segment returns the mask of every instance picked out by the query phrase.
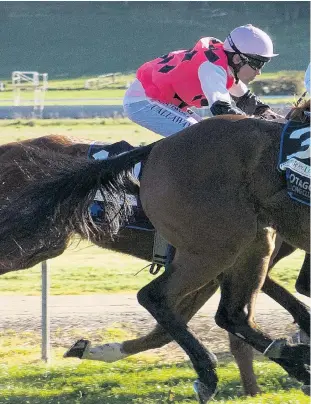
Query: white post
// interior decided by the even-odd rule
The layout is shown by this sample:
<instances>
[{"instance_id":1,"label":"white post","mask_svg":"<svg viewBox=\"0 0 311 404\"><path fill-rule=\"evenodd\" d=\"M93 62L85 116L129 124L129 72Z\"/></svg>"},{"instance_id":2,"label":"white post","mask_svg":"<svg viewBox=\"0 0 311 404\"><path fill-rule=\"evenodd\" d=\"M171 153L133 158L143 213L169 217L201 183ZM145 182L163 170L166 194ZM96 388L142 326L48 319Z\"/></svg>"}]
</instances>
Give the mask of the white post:
<instances>
[{"instance_id":1,"label":"white post","mask_svg":"<svg viewBox=\"0 0 311 404\"><path fill-rule=\"evenodd\" d=\"M12 74L12 83L14 98L14 106L21 106L21 90L34 90L34 98L33 100L34 110L40 109L42 111L44 107L44 97L45 93L48 88L48 73L40 73L32 71L28 72L20 71L13 71Z\"/></svg>"},{"instance_id":2,"label":"white post","mask_svg":"<svg viewBox=\"0 0 311 404\"><path fill-rule=\"evenodd\" d=\"M41 264L42 274L42 354L41 358L48 364L50 360L50 321L48 301L50 281L49 276L49 266L47 261L43 261Z\"/></svg>"}]
</instances>

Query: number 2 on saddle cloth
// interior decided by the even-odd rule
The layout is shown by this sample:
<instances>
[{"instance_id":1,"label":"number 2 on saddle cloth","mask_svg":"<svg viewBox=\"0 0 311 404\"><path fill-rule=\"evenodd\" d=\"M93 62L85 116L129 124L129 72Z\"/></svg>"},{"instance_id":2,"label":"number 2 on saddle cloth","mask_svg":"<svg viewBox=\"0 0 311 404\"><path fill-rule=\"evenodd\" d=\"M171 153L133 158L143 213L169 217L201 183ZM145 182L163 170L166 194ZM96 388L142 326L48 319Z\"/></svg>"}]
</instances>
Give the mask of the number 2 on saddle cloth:
<instances>
[{"instance_id":1,"label":"number 2 on saddle cloth","mask_svg":"<svg viewBox=\"0 0 311 404\"><path fill-rule=\"evenodd\" d=\"M295 121L289 121L282 132L278 168L281 171L285 170L288 194L291 198L304 204L310 205L310 118L307 122L303 123Z\"/></svg>"}]
</instances>

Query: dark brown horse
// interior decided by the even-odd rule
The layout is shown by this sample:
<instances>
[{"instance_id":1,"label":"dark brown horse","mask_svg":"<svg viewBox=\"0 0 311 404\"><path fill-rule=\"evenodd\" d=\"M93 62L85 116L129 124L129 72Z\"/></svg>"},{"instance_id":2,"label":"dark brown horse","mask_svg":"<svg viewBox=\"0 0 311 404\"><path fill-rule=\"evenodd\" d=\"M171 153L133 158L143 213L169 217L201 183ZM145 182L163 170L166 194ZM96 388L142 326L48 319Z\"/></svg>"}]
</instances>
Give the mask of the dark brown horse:
<instances>
[{"instance_id":1,"label":"dark brown horse","mask_svg":"<svg viewBox=\"0 0 311 404\"><path fill-rule=\"evenodd\" d=\"M265 196L271 204L276 191L284 194L282 178L276 173L269 173L267 169L275 162L281 125L251 120L235 120L229 117L209 120L168 139L105 162L86 162L77 158L75 161L56 154L42 152L37 156L33 148L24 147L27 159L36 157L32 162L39 168L28 175L26 162L23 170L27 173L29 185L13 195L9 192L3 202L0 243L6 247L7 255L1 259L3 271L13 269L14 263L25 266L62 252L70 235L75 232L97 239L100 230L92 221L87 210L97 188L110 183L112 191L104 194L108 206L114 206L114 197L119 190L121 198L128 188L119 173L124 169L147 157L147 171L143 176L141 194L144 207L154 224L178 250L171 268L139 293L139 300L190 356L202 382L210 387L207 396L212 395L216 380L213 357L186 328L184 320L177 315L175 307L182 296L187 296L177 311L182 307L194 291L202 291L220 275L223 297L217 321L225 328L248 341L259 350L269 352L272 357L292 374L305 381L307 376L303 366L307 350L305 346L292 347L284 342L276 354L271 348L272 340L257 329L252 322L252 313L244 314L243 309L252 300L263 281L273 247L274 231L267 225L275 224L292 243L302 247L306 246L304 225L301 216L305 215L305 208L288 206L300 221L300 237L286 222L275 205L265 205ZM229 198L224 198L223 189L218 189L221 197L216 204L217 193L209 175L201 176L206 156L214 160L218 151L221 175L216 172L216 179L223 184ZM243 293L237 298L230 285L234 285L235 292L240 292L243 277L248 268L254 268L254 276L248 280L251 285L243 284ZM205 213L203 223L199 223L196 212L190 205L198 199ZM241 207L244 212L244 219L253 220L253 225L245 229L241 222ZM163 213L154 213L157 198L168 204L156 208ZM258 170L269 175L264 188ZM199 226L195 232L188 226L190 217ZM220 145L223 141L229 162L224 161ZM113 210L110 219L117 228L118 216L114 217L117 210ZM224 167L231 164L238 170L228 174ZM186 158L188 168L192 176L186 175L185 164L181 164L181 159ZM231 222L237 238L230 236L232 246L227 239L231 230ZM147 181L152 182L159 195L152 193ZM228 311L223 299L230 301L232 313ZM232 214L237 200L238 204L237 218ZM177 202L186 206L182 216ZM219 230L215 231L215 206ZM210 236L210 226L217 236L215 240ZM248 177L249 173L256 177L255 185ZM188 191L182 200L180 187ZM240 184L242 188L234 188L228 181L230 176L235 187ZM267 161L261 161L263 152L267 152ZM211 185L209 193L200 184ZM215 257L216 245L222 256ZM239 272L240 286L234 279ZM235 135L230 142L228 136L231 131ZM203 248L204 240L211 245ZM161 177L152 175L154 169ZM37 224L33 223L33 215L37 218ZM166 179L160 187L160 178ZM290 361L294 352L295 363ZM225 236L221 243L220 232ZM42 171L42 161L47 165ZM205 214L211 220L209 226ZM237 189L242 192L237 198ZM173 198L172 189L177 192ZM210 256L202 251L210 251ZM285 205L289 202L283 197ZM265 142L259 140L261 135ZM156 163L158 158L162 165ZM205 262L211 265L208 269ZM221 274L230 269L225 275Z\"/></svg>"},{"instance_id":2,"label":"dark brown horse","mask_svg":"<svg viewBox=\"0 0 311 404\"><path fill-rule=\"evenodd\" d=\"M152 349L159 348L172 341L171 337L161 326L157 325L154 330L145 336L136 339L125 341L121 343L107 343L97 346L92 346L89 340L79 340L65 353L64 357L76 357L82 359L98 360L108 362L113 362L138 353ZM229 333L228 333L231 351L238 365L245 394L253 396L259 393L260 389L257 383L253 365L253 349L242 340ZM296 322L303 323L305 328L308 328L310 321L309 308L293 296L285 289L272 279L268 274L262 289L271 297L286 309L292 314ZM176 311L188 322L210 297L215 293L219 286L217 282L210 282L206 287L194 292L184 299L182 304L177 307ZM142 256L140 257L148 260L151 258L150 253L152 246L152 237L145 232L139 231L140 237L136 238L138 251L141 241L144 246L143 250L148 251L149 256ZM283 242L276 256L271 262L269 270L281 259L292 253L296 249ZM309 278L310 273L309 256L306 255L299 277ZM120 245L125 241L124 234L129 229L125 229L120 231ZM150 246L146 249L145 241L149 240ZM124 245L121 251L126 252ZM280 247L277 245L276 250ZM130 241L131 237L127 239Z\"/></svg>"}]
</instances>

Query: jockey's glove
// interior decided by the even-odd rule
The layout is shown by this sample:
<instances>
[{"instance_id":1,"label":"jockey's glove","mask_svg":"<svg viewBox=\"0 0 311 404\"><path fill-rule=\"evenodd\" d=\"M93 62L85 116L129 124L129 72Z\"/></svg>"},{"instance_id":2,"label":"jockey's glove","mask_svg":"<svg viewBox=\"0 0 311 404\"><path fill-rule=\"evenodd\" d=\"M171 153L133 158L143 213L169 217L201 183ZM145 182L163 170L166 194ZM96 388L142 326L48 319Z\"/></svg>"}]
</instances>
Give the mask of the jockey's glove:
<instances>
[{"instance_id":1,"label":"jockey's glove","mask_svg":"<svg viewBox=\"0 0 311 404\"><path fill-rule=\"evenodd\" d=\"M242 110L237 107L232 106L229 102L219 101L217 101L213 103L210 108L211 113L215 116L216 115L230 114L239 115L245 115L245 114Z\"/></svg>"},{"instance_id":2,"label":"jockey's glove","mask_svg":"<svg viewBox=\"0 0 311 404\"><path fill-rule=\"evenodd\" d=\"M270 109L269 105L263 103L259 98L259 97L254 94L249 90L242 96L240 97L232 97L235 101L236 102L236 106L246 113L247 115L251 115L260 116L266 111Z\"/></svg>"}]
</instances>

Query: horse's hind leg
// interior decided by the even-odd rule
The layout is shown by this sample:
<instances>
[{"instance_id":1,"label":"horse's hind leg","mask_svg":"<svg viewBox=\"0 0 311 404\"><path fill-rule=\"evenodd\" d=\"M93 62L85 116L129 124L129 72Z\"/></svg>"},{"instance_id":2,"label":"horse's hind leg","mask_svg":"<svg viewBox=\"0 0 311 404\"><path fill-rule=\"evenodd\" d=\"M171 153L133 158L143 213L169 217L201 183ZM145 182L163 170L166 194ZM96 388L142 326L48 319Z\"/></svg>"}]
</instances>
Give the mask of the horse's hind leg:
<instances>
[{"instance_id":1,"label":"horse's hind leg","mask_svg":"<svg viewBox=\"0 0 311 404\"><path fill-rule=\"evenodd\" d=\"M76 357L83 359L97 360L107 362L114 362L129 356L148 350L162 347L172 341L172 338L158 323L153 330L145 336L120 343L108 343L91 347L90 341L84 340L79 340L65 353L64 357ZM213 281L183 298L179 298L180 302L176 304L174 311L183 318L183 320L187 323L212 295L215 293L219 286L219 282Z\"/></svg>"},{"instance_id":2,"label":"horse's hind leg","mask_svg":"<svg viewBox=\"0 0 311 404\"><path fill-rule=\"evenodd\" d=\"M310 335L310 308L305 304L295 297L284 288L271 278L268 273L262 289L265 293L287 310L293 317L296 322L309 337ZM306 252L303 263L296 281L295 287L298 292L310 298L310 255ZM270 262L269 273L275 264L295 251L296 248L283 241L280 245L281 237L277 235L276 241L278 239L279 248L276 247L274 254Z\"/></svg>"},{"instance_id":3,"label":"horse's hind leg","mask_svg":"<svg viewBox=\"0 0 311 404\"><path fill-rule=\"evenodd\" d=\"M307 306L272 279L270 278L268 273L263 286L262 290L290 313L303 330L307 327L309 333L310 325L310 316L309 309ZM238 365L244 389L246 395L254 396L260 392L260 389L257 384L253 366L253 359L254 355L253 348L242 340L229 332L230 349ZM270 272L277 262L294 252L296 248L291 246L285 242L277 235L275 249L270 260L269 271Z\"/></svg>"},{"instance_id":4,"label":"horse's hind leg","mask_svg":"<svg viewBox=\"0 0 311 404\"><path fill-rule=\"evenodd\" d=\"M262 289L265 293L273 299L289 312L293 317L295 321L299 326L302 329L296 333L294 338L300 337L299 338L305 339L310 336L310 308L290 293L284 288L271 278L268 273ZM310 296L310 256L306 252L306 254L295 285L297 291L307 296ZM280 236L276 235L279 242L279 248L276 247L273 257L270 262L269 273L278 261L294 252L296 248L283 241Z\"/></svg>"},{"instance_id":5,"label":"horse's hind leg","mask_svg":"<svg viewBox=\"0 0 311 404\"><path fill-rule=\"evenodd\" d=\"M295 285L297 292L298 292L308 297L310 297L310 254L306 253L304 261L298 277Z\"/></svg>"},{"instance_id":6,"label":"horse's hind leg","mask_svg":"<svg viewBox=\"0 0 311 404\"><path fill-rule=\"evenodd\" d=\"M184 297L180 303L176 305L174 312L179 316L187 323L216 291L219 286L218 282L211 282L194 292ZM147 335L137 339L123 342L123 351L131 355L147 350L161 347L172 341L172 338L158 323L155 328Z\"/></svg>"},{"instance_id":7,"label":"horse's hind leg","mask_svg":"<svg viewBox=\"0 0 311 404\"><path fill-rule=\"evenodd\" d=\"M309 349L306 345L291 346L284 340L274 341L266 334L261 331L256 325L253 318L253 310L257 294L265 279L274 242L274 232L268 228L263 228L258 231L257 238L247 250L221 279L221 299L218 311L215 318L217 324L241 339L248 343L260 352L264 353L278 363L293 376L309 385L309 374L305 367L309 357Z\"/></svg>"},{"instance_id":8,"label":"horse's hind leg","mask_svg":"<svg viewBox=\"0 0 311 404\"><path fill-rule=\"evenodd\" d=\"M295 321L304 332L310 337L310 310L307 305L302 302L294 296L282 286L272 279L268 275L262 288L263 291L288 311L293 317Z\"/></svg>"},{"instance_id":9,"label":"horse's hind leg","mask_svg":"<svg viewBox=\"0 0 311 404\"><path fill-rule=\"evenodd\" d=\"M184 296L204 286L218 275L216 266L209 268L211 272L206 268L205 257L190 254L186 253L182 254L177 250L169 271L165 272L138 292L138 302L149 311L157 321L185 351L188 355L199 377L195 385L199 397L200 403L205 403L213 397L215 393L218 381L216 371L216 366L217 362L215 356L202 344L188 327L183 319L178 315L174 311L175 302L178 300L178 296Z\"/></svg>"}]
</instances>

